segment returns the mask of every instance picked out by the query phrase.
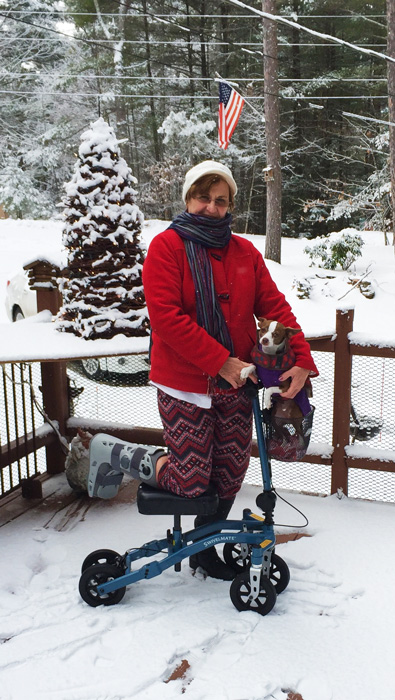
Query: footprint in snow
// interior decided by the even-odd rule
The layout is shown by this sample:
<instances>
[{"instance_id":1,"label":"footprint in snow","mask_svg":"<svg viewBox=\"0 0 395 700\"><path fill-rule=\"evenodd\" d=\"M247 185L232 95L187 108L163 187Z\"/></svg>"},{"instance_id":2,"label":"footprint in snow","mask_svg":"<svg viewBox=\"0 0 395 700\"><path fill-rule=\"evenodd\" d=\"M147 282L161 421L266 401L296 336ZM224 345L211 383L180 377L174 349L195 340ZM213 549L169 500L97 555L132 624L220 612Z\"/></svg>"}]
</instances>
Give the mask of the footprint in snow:
<instances>
[{"instance_id":1,"label":"footprint in snow","mask_svg":"<svg viewBox=\"0 0 395 700\"><path fill-rule=\"evenodd\" d=\"M364 590L345 590L342 582L337 575L316 568L314 563L302 567L296 562L291 562L287 560L290 570L290 582L285 592L278 597L274 612L280 614L292 612L322 616L343 617L346 613L346 609L349 602L358 598L364 594Z\"/></svg>"}]
</instances>

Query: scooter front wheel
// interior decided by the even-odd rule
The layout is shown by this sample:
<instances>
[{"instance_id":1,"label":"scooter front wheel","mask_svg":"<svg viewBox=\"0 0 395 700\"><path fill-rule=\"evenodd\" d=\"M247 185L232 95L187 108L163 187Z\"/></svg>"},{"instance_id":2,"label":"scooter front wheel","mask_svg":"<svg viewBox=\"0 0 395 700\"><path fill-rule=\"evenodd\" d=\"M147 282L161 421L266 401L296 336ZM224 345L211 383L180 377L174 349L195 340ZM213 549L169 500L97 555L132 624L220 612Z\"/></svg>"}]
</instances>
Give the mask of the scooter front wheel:
<instances>
[{"instance_id":1,"label":"scooter front wheel","mask_svg":"<svg viewBox=\"0 0 395 700\"><path fill-rule=\"evenodd\" d=\"M258 613L263 616L269 613L273 608L276 602L276 590L270 580L261 576L258 595L254 600L251 596L251 589L250 574L248 570L238 575L233 581L230 588L230 596L233 603L237 610L242 611L250 610Z\"/></svg>"},{"instance_id":2,"label":"scooter front wheel","mask_svg":"<svg viewBox=\"0 0 395 700\"><path fill-rule=\"evenodd\" d=\"M250 552L252 548L248 547L248 554L242 551L242 545L239 543L226 543L223 548L223 557L226 563L233 568L236 572L241 573L249 570L251 562ZM288 566L284 560L274 552L271 559L269 579L275 588L277 595L283 592L289 584L290 578L290 572Z\"/></svg>"}]
</instances>

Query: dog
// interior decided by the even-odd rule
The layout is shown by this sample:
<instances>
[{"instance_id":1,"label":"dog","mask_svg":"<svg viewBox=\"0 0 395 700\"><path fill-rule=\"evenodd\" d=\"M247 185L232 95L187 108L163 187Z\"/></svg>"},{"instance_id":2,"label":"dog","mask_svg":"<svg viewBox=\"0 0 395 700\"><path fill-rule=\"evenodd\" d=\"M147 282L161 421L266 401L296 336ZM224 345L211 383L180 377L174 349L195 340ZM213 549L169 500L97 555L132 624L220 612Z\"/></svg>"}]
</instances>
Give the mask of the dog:
<instances>
[{"instance_id":1,"label":"dog","mask_svg":"<svg viewBox=\"0 0 395 700\"><path fill-rule=\"evenodd\" d=\"M263 318L259 318L257 336L259 344L264 354L273 355L277 355L284 352L291 337L302 331L301 330L285 326L279 322ZM279 417L293 419L302 418L302 411L292 399L276 401L276 416L278 412ZM265 387L263 407L270 410L273 402L272 398L274 394L284 393L288 390L292 380L290 378L284 381L280 381L276 386Z\"/></svg>"},{"instance_id":2,"label":"dog","mask_svg":"<svg viewBox=\"0 0 395 700\"><path fill-rule=\"evenodd\" d=\"M300 433L303 412L296 402L292 399L273 401L273 395L286 392L291 384L291 378L281 381L277 377L284 373L287 369L275 369L276 357L284 353L288 348L290 338L299 333L302 329L287 327L277 321L259 317L257 332L258 351L270 357L273 369L263 375L258 365L252 365L242 370L241 377L245 379L256 370L263 383L265 388L264 394L263 407L268 410L274 405L273 412L273 418L280 418L293 424L296 432ZM270 384L274 380L277 384ZM273 373L273 377L269 376Z\"/></svg>"},{"instance_id":3,"label":"dog","mask_svg":"<svg viewBox=\"0 0 395 700\"><path fill-rule=\"evenodd\" d=\"M265 425L270 427L267 432L267 450L270 457L290 462L300 460L305 454L310 440L314 408L310 404L308 399L312 396L311 385L309 379L293 399L282 399L281 394L287 391L291 383L291 379L282 381L278 378L295 365L295 355L288 341L302 329L287 327L279 322L263 318L258 318L257 342L251 352L252 364L242 370L241 377L247 379L251 373L255 373L264 386L263 408L270 411L270 417L263 415ZM273 400L275 393L277 397Z\"/></svg>"}]
</instances>

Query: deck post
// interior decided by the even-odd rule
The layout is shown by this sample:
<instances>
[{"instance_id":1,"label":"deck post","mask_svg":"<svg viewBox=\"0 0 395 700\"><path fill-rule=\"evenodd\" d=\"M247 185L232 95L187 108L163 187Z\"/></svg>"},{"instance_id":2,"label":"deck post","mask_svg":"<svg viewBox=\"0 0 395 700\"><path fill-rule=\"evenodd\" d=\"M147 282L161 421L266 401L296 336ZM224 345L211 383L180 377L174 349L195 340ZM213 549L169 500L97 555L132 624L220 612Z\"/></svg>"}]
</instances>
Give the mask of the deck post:
<instances>
[{"instance_id":1,"label":"deck post","mask_svg":"<svg viewBox=\"0 0 395 700\"><path fill-rule=\"evenodd\" d=\"M348 471L346 459L345 447L349 444L350 426L352 358L348 336L353 329L354 309L337 309L336 314L336 327L334 373L333 420L333 443L331 493L337 493L340 489L346 496L348 493Z\"/></svg>"},{"instance_id":2,"label":"deck post","mask_svg":"<svg viewBox=\"0 0 395 700\"><path fill-rule=\"evenodd\" d=\"M51 362L41 362L42 391L44 410L50 419L58 423L59 431L62 436L66 436L66 426L69 415L69 399L68 382L66 370L67 363L61 361ZM56 315L62 303L62 298L58 289L57 278L60 274L59 268L47 260L41 259L25 265L24 268L28 273L30 288L37 293L37 312L47 309L54 315ZM54 474L64 471L65 455L60 440L46 447L47 473Z\"/></svg>"}]
</instances>

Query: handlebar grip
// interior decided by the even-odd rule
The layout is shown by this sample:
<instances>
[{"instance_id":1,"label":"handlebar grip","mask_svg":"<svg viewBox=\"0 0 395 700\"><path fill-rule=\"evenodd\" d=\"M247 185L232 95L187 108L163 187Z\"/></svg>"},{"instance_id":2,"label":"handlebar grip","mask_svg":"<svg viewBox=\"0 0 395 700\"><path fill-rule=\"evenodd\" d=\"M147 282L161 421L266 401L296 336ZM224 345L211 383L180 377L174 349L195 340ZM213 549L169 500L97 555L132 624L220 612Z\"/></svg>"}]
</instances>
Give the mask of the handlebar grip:
<instances>
[{"instance_id":1,"label":"handlebar grip","mask_svg":"<svg viewBox=\"0 0 395 700\"><path fill-rule=\"evenodd\" d=\"M263 387L259 381L257 385L249 378L247 378L246 382L242 389L251 399L257 396L259 388ZM220 389L228 389L232 388L231 384L223 377L219 376L218 381L217 379L217 384Z\"/></svg>"},{"instance_id":2,"label":"handlebar grip","mask_svg":"<svg viewBox=\"0 0 395 700\"><path fill-rule=\"evenodd\" d=\"M220 389L228 389L232 388L232 386L226 379L221 376L219 376L217 380L217 384Z\"/></svg>"}]
</instances>

